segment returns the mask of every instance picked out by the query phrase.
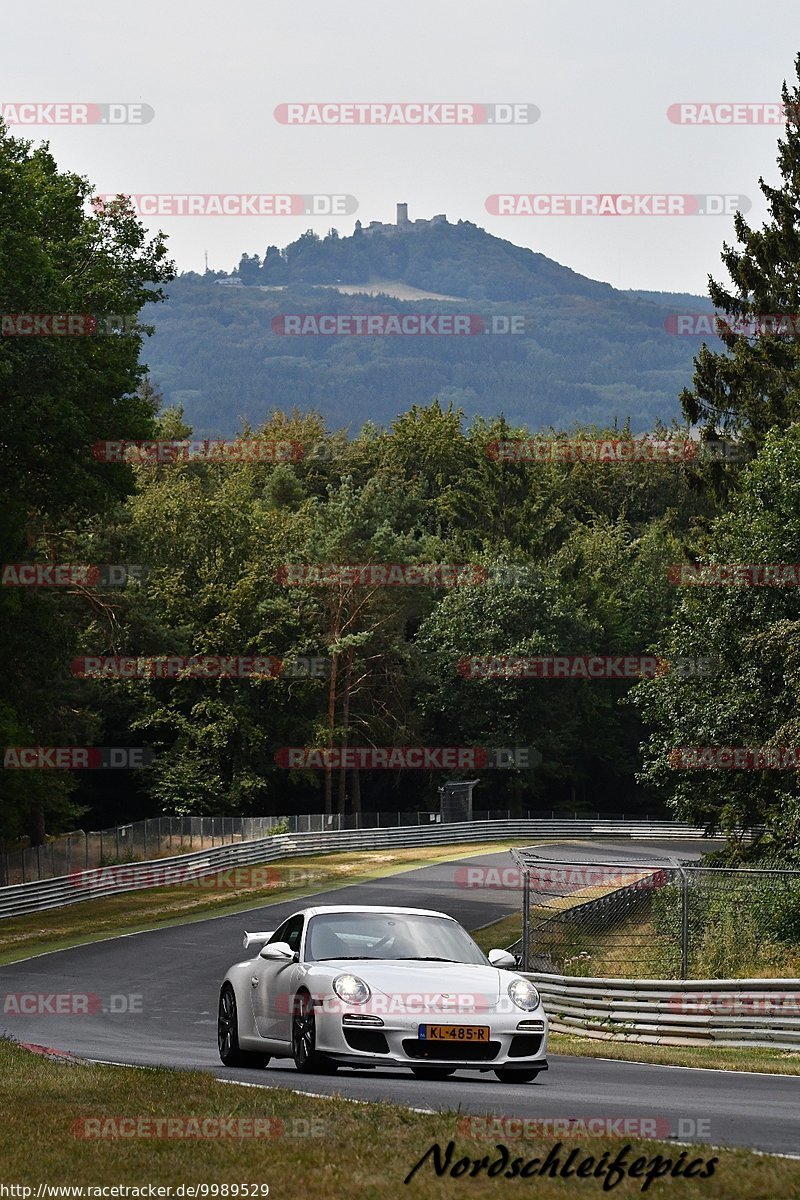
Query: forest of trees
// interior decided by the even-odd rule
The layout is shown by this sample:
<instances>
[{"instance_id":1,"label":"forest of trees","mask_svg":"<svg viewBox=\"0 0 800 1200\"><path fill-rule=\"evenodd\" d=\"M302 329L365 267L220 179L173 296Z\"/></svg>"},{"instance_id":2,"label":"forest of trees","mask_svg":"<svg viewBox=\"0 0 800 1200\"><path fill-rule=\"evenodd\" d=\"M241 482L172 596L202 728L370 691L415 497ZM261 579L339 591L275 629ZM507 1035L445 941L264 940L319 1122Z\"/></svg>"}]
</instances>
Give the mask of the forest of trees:
<instances>
[{"instance_id":1,"label":"forest of trees","mask_svg":"<svg viewBox=\"0 0 800 1200\"><path fill-rule=\"evenodd\" d=\"M684 770L675 767L676 746L799 746L800 591L797 586L678 586L674 564L771 564L800 562L800 353L795 335L724 333L722 348L703 347L681 401L684 417L705 438L729 437L747 453L735 462L505 462L492 452L492 442L530 437L531 429L501 416L467 418L457 405L434 398L348 436L314 413L286 408L239 430L241 436L303 447L282 461L106 462L91 447L108 439L188 439L182 411L160 405L159 376L149 377L141 361L145 334L126 331L92 338L0 338L0 545L3 563L137 563L145 571L118 589L0 587L4 671L0 677L1 745L146 746L153 763L135 772L4 770L0 832L7 841L24 834L37 840L86 819L106 823L160 813L241 814L426 808L449 772L288 770L275 759L281 747L531 746L542 758L534 767L479 771L480 808L669 813L726 829L763 822L791 846L800 843L798 770ZM0 274L3 312L112 312L131 319L161 296L173 273L162 238L149 240L123 200L92 210L88 182L59 171L46 149L35 149L0 130ZM784 91L789 121L780 152L781 188L763 186L771 217L761 230L736 219L736 246L722 250L731 283L710 285L714 306L731 316L800 311L800 132L795 121L800 90ZM107 655L320 657L329 665L320 677L83 679L70 667L76 657ZM469 678L458 667L465 657L592 654L702 659L716 664L710 676L668 671L638 681ZM487 569L486 581L440 588L356 583L286 586L286 564L474 563ZM569 426L550 437L630 439L630 429Z\"/></svg>"},{"instance_id":2,"label":"forest of trees","mask_svg":"<svg viewBox=\"0 0 800 1200\"><path fill-rule=\"evenodd\" d=\"M152 316L155 332L147 351L149 365L169 405L182 407L190 424L200 436L232 436L244 411L255 424L266 419L273 408L319 410L331 427L357 432L366 420L388 425L397 413L428 402L433 395L464 410L468 418L502 413L511 422L533 428L576 423L602 425L629 420L637 433L679 416L678 394L691 377L692 359L703 339L671 332L670 314L713 311L709 299L682 295L624 292L587 278L543 256L493 236L467 221L394 232L373 231L340 238L334 229L323 239L310 230L283 250L271 245L263 256L244 254L236 273L183 274L169 286L169 301ZM275 331L272 321L282 313L392 314L475 313L491 328L493 318L519 319L520 332L485 336L289 336ZM335 288L337 280L344 284L403 284L462 300L401 300L392 295L343 294Z\"/></svg>"}]
</instances>

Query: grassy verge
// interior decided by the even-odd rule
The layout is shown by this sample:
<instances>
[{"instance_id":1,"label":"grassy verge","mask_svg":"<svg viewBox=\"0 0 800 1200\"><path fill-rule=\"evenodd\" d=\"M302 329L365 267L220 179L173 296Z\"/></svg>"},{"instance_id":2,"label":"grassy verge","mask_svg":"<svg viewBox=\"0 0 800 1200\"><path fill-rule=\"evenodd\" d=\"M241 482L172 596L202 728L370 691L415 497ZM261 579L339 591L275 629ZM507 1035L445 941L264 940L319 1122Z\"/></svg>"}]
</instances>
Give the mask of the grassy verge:
<instances>
[{"instance_id":1,"label":"grassy verge","mask_svg":"<svg viewBox=\"0 0 800 1200\"><path fill-rule=\"evenodd\" d=\"M0 964L14 961L34 953L43 953L113 936L248 910L266 904L297 898L335 887L359 883L440 862L448 862L478 854L503 852L518 842L493 841L424 848L406 848L393 851L356 851L291 858L262 866L241 868L192 883L146 889L4 920L0 924Z\"/></svg>"},{"instance_id":2,"label":"grassy verge","mask_svg":"<svg viewBox=\"0 0 800 1200\"><path fill-rule=\"evenodd\" d=\"M654 1064L709 1068L734 1071L765 1072L790 1075L800 1075L800 1052L765 1048L748 1048L701 1046L659 1046L621 1040L600 1039L550 1032L549 1049L555 1054L623 1060Z\"/></svg>"},{"instance_id":3,"label":"grassy verge","mask_svg":"<svg viewBox=\"0 0 800 1200\"><path fill-rule=\"evenodd\" d=\"M536 951L550 955L555 963L563 962L567 969L559 973L573 975L623 977L633 973L642 978L662 978L665 973L663 960L660 956L656 932L648 918L633 916L604 934L593 928L591 933L581 932L579 926L537 934ZM507 947L522 938L522 913L515 913L473 934L482 948ZM603 893L601 889L594 887L554 898L547 908L531 909L532 925L538 920L553 918L560 911L600 897ZM631 967L632 959L636 962L635 973Z\"/></svg>"},{"instance_id":4,"label":"grassy verge","mask_svg":"<svg viewBox=\"0 0 800 1200\"><path fill-rule=\"evenodd\" d=\"M455 1113L423 1115L390 1104L358 1104L297 1094L287 1089L238 1088L219 1083L207 1074L78 1065L50 1060L7 1042L0 1044L0 1092L7 1115L0 1128L4 1183L36 1187L40 1184L159 1186L268 1184L273 1199L380 1200L399 1194L417 1200L466 1195L483 1200L505 1194L509 1184L501 1175L488 1179L485 1168L474 1178L462 1167L462 1177L437 1176L430 1157L405 1187L403 1180L436 1142L445 1154L450 1140L455 1143L451 1164L462 1158L498 1160L497 1142L507 1144L511 1159L544 1159L556 1142L556 1138L525 1140L495 1135L482 1136ZM793 1200L800 1185L800 1163L742 1151L717 1151L699 1145L688 1150L681 1166L717 1159L711 1178L668 1178L651 1189L654 1197L668 1192L669 1200L761 1200ZM650 1163L658 1153L677 1167L682 1149L662 1142L633 1138L565 1137L559 1155L561 1166L571 1150L578 1150L576 1162L590 1155L597 1164L607 1150L607 1164L627 1145L627 1164L640 1156ZM603 1195L601 1179L570 1180L533 1176L526 1193L548 1200L574 1195ZM613 1190L615 1197L641 1196L644 1178L625 1178ZM164 1118L179 1119L181 1125L160 1126L173 1136L153 1136ZM220 1118L226 1119L226 1137L210 1136ZM258 1138L240 1136L249 1129L261 1131ZM134 1119L120 1126L120 1118Z\"/></svg>"},{"instance_id":5,"label":"grassy verge","mask_svg":"<svg viewBox=\"0 0 800 1200\"><path fill-rule=\"evenodd\" d=\"M471 931L471 936L485 953L493 948L504 948L512 944L522 936L522 922L520 913L514 913L479 929Z\"/></svg>"}]
</instances>

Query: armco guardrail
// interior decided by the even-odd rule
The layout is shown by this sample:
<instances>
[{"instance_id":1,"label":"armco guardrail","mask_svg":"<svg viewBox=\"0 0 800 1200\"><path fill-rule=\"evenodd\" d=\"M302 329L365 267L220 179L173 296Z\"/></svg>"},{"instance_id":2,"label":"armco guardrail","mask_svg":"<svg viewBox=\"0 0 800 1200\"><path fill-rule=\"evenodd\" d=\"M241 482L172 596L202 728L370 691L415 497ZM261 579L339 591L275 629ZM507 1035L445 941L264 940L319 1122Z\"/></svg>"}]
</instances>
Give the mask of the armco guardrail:
<instances>
[{"instance_id":1,"label":"armco guardrail","mask_svg":"<svg viewBox=\"0 0 800 1200\"><path fill-rule=\"evenodd\" d=\"M800 979L724 979L683 981L637 980L561 976L529 971L525 976L535 983L554 1031L602 1039L669 1045L710 1045L736 1047L759 1046L797 1050L800 1045Z\"/></svg>"},{"instance_id":2,"label":"armco guardrail","mask_svg":"<svg viewBox=\"0 0 800 1200\"><path fill-rule=\"evenodd\" d=\"M106 896L152 887L158 883L178 882L193 867L202 874L309 854L362 849L363 850L525 838L560 838L703 839L704 830L671 821L538 820L515 818L447 824L435 823L425 826L405 826L304 834L284 834L168 858L75 872L66 876L0 888L0 919L58 907Z\"/></svg>"}]
</instances>

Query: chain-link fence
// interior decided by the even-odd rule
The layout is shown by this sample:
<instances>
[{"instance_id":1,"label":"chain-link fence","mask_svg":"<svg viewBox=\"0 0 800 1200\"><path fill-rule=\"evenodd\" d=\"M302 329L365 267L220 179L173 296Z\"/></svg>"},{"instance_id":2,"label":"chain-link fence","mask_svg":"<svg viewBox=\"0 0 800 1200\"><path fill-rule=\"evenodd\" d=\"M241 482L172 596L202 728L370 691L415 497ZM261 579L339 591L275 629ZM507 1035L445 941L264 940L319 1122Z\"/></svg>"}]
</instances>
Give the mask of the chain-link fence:
<instances>
[{"instance_id":1,"label":"chain-link fence","mask_svg":"<svg viewBox=\"0 0 800 1200\"><path fill-rule=\"evenodd\" d=\"M222 817L164 816L97 831L78 831L52 838L40 845L19 847L0 854L0 886L4 886L67 875L74 871L122 863L143 861L265 837L275 828L286 829L280 817Z\"/></svg>"},{"instance_id":2,"label":"chain-link fence","mask_svg":"<svg viewBox=\"0 0 800 1200\"><path fill-rule=\"evenodd\" d=\"M689 979L779 977L800 977L800 870L773 868L752 869L696 866L673 861L651 865L542 859L532 850L511 850L519 871L516 884L522 891L522 937L510 947L523 969L563 975L616 978Z\"/></svg>"},{"instance_id":3,"label":"chain-link fence","mask_svg":"<svg viewBox=\"0 0 800 1200\"><path fill-rule=\"evenodd\" d=\"M304 833L389 827L426 825L440 820L439 812L368 812L326 815L318 813L255 817L164 816L126 824L99 831L79 831L50 838L41 845L0 846L0 887L67 875L77 870L153 859L266 837L273 832ZM511 815L507 810L473 812L473 820L509 819Z\"/></svg>"}]
</instances>

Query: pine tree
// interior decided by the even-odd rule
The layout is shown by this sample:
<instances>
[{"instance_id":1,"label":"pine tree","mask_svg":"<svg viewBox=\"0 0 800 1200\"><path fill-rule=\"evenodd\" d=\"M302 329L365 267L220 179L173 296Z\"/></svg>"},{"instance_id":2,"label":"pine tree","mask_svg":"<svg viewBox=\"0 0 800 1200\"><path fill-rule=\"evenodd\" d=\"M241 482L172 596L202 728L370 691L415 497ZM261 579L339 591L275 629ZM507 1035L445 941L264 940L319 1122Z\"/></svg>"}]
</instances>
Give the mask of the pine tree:
<instances>
[{"instance_id":1,"label":"pine tree","mask_svg":"<svg viewBox=\"0 0 800 1200\"><path fill-rule=\"evenodd\" d=\"M800 86L789 89L785 81L782 88L786 125L784 138L778 140L778 164L783 184L774 189L760 176L758 184L768 204L771 219L760 230L752 229L738 211L734 223L739 249L723 243L722 259L732 282L728 289L709 276L709 294L717 310L726 316L718 321L719 335L727 350L715 353L704 344L696 358L692 389L682 392L681 401L686 419L702 426L703 436L711 438L729 434L741 440L751 452L757 451L771 427L785 429L800 417L800 249ZM800 55L796 56L795 68L800 85ZM763 317L778 315L784 320L769 322Z\"/></svg>"}]
</instances>

